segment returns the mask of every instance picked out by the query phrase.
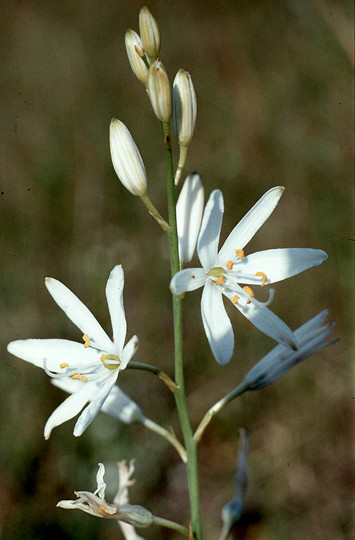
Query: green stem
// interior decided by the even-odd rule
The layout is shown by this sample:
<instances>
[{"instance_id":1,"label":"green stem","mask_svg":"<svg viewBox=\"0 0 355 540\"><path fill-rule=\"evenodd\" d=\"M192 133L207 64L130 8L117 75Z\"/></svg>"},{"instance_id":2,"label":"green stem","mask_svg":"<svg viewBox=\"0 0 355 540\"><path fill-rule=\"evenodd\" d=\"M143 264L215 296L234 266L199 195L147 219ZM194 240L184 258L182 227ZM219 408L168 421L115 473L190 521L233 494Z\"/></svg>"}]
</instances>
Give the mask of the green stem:
<instances>
[{"instance_id":1,"label":"green stem","mask_svg":"<svg viewBox=\"0 0 355 540\"><path fill-rule=\"evenodd\" d=\"M181 525L169 520L155 516L154 516L152 525L155 525L172 529L178 532L187 537L189 536L189 532L187 528Z\"/></svg>"},{"instance_id":2,"label":"green stem","mask_svg":"<svg viewBox=\"0 0 355 540\"><path fill-rule=\"evenodd\" d=\"M130 362L126 369L135 369L140 370L147 371L154 374L165 383L168 388L174 393L178 388L177 384L164 372L158 368L149 364L137 362Z\"/></svg>"},{"instance_id":3,"label":"green stem","mask_svg":"<svg viewBox=\"0 0 355 540\"><path fill-rule=\"evenodd\" d=\"M207 412L201 421L195 432L193 437L197 444L200 440L204 431L212 419L214 415L218 413L221 409L231 401L243 393L248 390L249 384L243 381L243 382L226 395L211 407Z\"/></svg>"},{"instance_id":4,"label":"green stem","mask_svg":"<svg viewBox=\"0 0 355 540\"><path fill-rule=\"evenodd\" d=\"M149 211L150 215L155 219L162 228L166 232L170 230L170 226L169 225L166 221L160 214L151 201L147 193L143 193L145 194L140 195L140 197L142 201L145 205Z\"/></svg>"},{"instance_id":5,"label":"green stem","mask_svg":"<svg viewBox=\"0 0 355 540\"><path fill-rule=\"evenodd\" d=\"M183 358L182 321L182 300L177 296L173 295L174 344L175 362L175 378L178 388L174 394L176 402L187 453L187 472L190 503L192 535L197 540L202 540L203 536L201 519L199 485L197 450L197 443L193 438L193 433L187 404L184 379ZM167 184L168 206L169 221L171 229L168 233L170 254L171 274L172 278L180 269L179 259L176 214L176 199L172 152L170 138L170 128L168 123L163 123L167 163Z\"/></svg>"},{"instance_id":6,"label":"green stem","mask_svg":"<svg viewBox=\"0 0 355 540\"><path fill-rule=\"evenodd\" d=\"M183 462L187 464L187 456L185 448L181 444L172 433L158 424L146 417L142 417L141 423L148 429L161 436L173 445L178 452Z\"/></svg>"}]
</instances>

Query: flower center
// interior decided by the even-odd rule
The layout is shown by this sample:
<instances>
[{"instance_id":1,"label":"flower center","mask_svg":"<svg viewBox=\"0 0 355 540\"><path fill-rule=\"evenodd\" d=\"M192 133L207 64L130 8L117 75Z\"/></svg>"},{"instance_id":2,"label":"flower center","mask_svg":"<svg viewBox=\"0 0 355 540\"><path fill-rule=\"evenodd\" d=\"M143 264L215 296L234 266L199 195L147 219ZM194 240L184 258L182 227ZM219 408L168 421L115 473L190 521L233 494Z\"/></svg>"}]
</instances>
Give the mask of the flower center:
<instances>
[{"instance_id":1,"label":"flower center","mask_svg":"<svg viewBox=\"0 0 355 540\"><path fill-rule=\"evenodd\" d=\"M207 275L211 277L215 277L218 281L219 278L224 278L225 271L224 268L220 267L213 267L208 273Z\"/></svg>"},{"instance_id":2,"label":"flower center","mask_svg":"<svg viewBox=\"0 0 355 540\"><path fill-rule=\"evenodd\" d=\"M100 360L103 364L106 369L113 370L118 369L121 364L121 360L120 359L117 355L111 354L102 354Z\"/></svg>"}]
</instances>

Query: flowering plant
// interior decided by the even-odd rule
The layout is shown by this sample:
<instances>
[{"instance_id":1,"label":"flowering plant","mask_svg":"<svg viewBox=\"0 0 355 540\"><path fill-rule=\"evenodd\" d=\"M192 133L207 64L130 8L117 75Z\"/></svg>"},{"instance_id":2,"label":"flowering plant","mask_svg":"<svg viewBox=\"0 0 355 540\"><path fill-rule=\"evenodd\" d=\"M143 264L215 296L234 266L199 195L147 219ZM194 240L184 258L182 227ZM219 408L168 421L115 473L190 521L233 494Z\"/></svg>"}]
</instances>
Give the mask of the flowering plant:
<instances>
[{"instance_id":1,"label":"flowering plant","mask_svg":"<svg viewBox=\"0 0 355 540\"><path fill-rule=\"evenodd\" d=\"M82 333L82 342L59 339L32 339L12 341L7 347L10 353L41 368L52 378L52 383L71 395L50 415L44 429L44 437L49 439L52 429L80 414L74 428L74 436L81 436L101 410L127 424L138 422L168 441L178 453L186 470L191 521L186 523L155 516L150 510L135 504L129 504L128 487L132 485L133 462L119 464L120 487L113 503L106 503L105 496L104 467L100 462L95 492L76 491L77 499L58 503L60 508L81 510L92 515L117 520L125 538L139 539L136 529L157 526L171 529L186 537L202 540L203 535L197 451L203 434L211 420L225 405L247 391L261 389L282 377L297 364L335 341L328 338L333 329L326 309L294 331L269 309L275 292L270 288L267 302L256 299L252 286L264 287L293 276L326 261L327 255L323 250L307 248L277 248L245 254L245 247L275 209L285 188L279 186L271 188L262 196L234 228L220 249L219 244L224 209L223 194L218 188L212 191L204 208L204 189L198 173L188 174L178 196L178 186L186 163L188 150L194 135L197 111L197 99L191 75L183 69L178 70L171 88L168 72L159 57L161 45L159 27L149 10L143 7L139 19L140 35L131 29L126 32L125 44L132 71L144 86L154 113L162 125L163 145L167 163L167 196L168 218L164 218L150 199L148 178L142 157L130 131L121 120L112 119L109 128L110 153L114 170L124 187L143 202L150 214L168 237L171 275L166 282L172 293L174 340L174 375L169 375L151 363L131 361L138 347L138 338L134 335L125 345L127 328L123 300L124 274L122 265L115 266L110 273L106 287L106 295L112 326L112 340L89 310L65 285L53 278L46 278L46 287L56 302ZM234 353L234 335L231 322L223 302L223 296L260 331L279 343L255 365L237 385L210 408L195 428L192 424L185 387L183 347L183 306L185 293L203 287L201 306L203 325L213 355L221 366L230 362ZM130 368L152 373L165 383L174 397L182 434L182 442L174 433L145 416L140 407L115 384L124 376L123 371ZM221 510L222 526L219 540L227 539L234 525L241 517L248 486L248 455L252 448L249 435L241 428L234 497ZM172 132L169 125L173 119L179 154L176 169L173 164ZM186 264L192 260L196 246L201 267L185 268Z\"/></svg>"}]
</instances>

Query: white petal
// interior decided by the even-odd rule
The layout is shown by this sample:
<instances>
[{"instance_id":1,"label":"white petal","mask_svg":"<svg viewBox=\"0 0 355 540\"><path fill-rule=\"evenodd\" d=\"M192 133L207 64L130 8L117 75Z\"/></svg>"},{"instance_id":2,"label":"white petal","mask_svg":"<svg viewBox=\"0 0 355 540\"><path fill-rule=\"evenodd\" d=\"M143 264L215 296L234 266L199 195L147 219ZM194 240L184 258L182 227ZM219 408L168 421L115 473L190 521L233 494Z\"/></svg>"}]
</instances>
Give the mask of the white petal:
<instances>
[{"instance_id":1,"label":"white petal","mask_svg":"<svg viewBox=\"0 0 355 540\"><path fill-rule=\"evenodd\" d=\"M287 249L276 249L261 251L247 256L237 263L234 269L241 272L241 278L237 280L239 283L260 284L261 278L254 275L258 272L263 272L267 277L266 284L274 283L293 276L309 268L320 264L327 259L327 254L321 250L306 248L289 248Z\"/></svg>"},{"instance_id":2,"label":"white petal","mask_svg":"<svg viewBox=\"0 0 355 540\"><path fill-rule=\"evenodd\" d=\"M99 467L96 477L97 487L97 491L96 489L95 493L99 498L104 499L105 497L106 484L104 480L105 471L105 467L102 463L98 463Z\"/></svg>"},{"instance_id":3,"label":"white petal","mask_svg":"<svg viewBox=\"0 0 355 540\"><path fill-rule=\"evenodd\" d=\"M111 272L106 285L106 294L111 320L113 333L114 347L119 357L123 348L126 335L127 326L126 321L123 300L124 276L123 270L121 265L117 265Z\"/></svg>"},{"instance_id":4,"label":"white petal","mask_svg":"<svg viewBox=\"0 0 355 540\"><path fill-rule=\"evenodd\" d=\"M88 335L93 346L108 352L113 350L113 344L98 322L86 306L79 300L75 294L70 291L67 287L57 280L53 278L46 278L45 282L48 290L56 302L71 320L83 333Z\"/></svg>"},{"instance_id":5,"label":"white petal","mask_svg":"<svg viewBox=\"0 0 355 540\"><path fill-rule=\"evenodd\" d=\"M245 246L268 218L275 208L284 190L284 188L280 186L269 189L259 200L235 227L227 238L218 255L218 266L225 265L227 261L234 258L235 250L238 249L243 249Z\"/></svg>"},{"instance_id":6,"label":"white petal","mask_svg":"<svg viewBox=\"0 0 355 540\"><path fill-rule=\"evenodd\" d=\"M62 403L55 410L48 419L44 429L44 433L45 439L49 439L51 432L54 427L58 426L77 415L84 406L85 404L90 398L95 388L95 383L84 383L78 380L78 390L70 396Z\"/></svg>"},{"instance_id":7,"label":"white petal","mask_svg":"<svg viewBox=\"0 0 355 540\"><path fill-rule=\"evenodd\" d=\"M297 343L294 335L290 328L276 315L266 307L251 303L247 305L244 301L240 300L235 304L237 308L254 326L267 335L287 347L293 350L297 350ZM233 297L233 293L225 293L231 301Z\"/></svg>"},{"instance_id":8,"label":"white petal","mask_svg":"<svg viewBox=\"0 0 355 540\"><path fill-rule=\"evenodd\" d=\"M234 345L234 337L232 327L228 316L225 310L221 293L213 283L207 281L203 291L201 302L201 309L203 322L207 338L209 342L212 351L218 363L224 365L228 363L233 355Z\"/></svg>"},{"instance_id":9,"label":"white petal","mask_svg":"<svg viewBox=\"0 0 355 540\"><path fill-rule=\"evenodd\" d=\"M224 209L224 204L222 192L219 190L214 190L211 194L205 208L197 247L199 258L204 269L208 272L212 267L216 266L218 246Z\"/></svg>"},{"instance_id":10,"label":"white petal","mask_svg":"<svg viewBox=\"0 0 355 540\"><path fill-rule=\"evenodd\" d=\"M76 437L80 436L99 413L104 403L112 389L117 379L118 374L118 370L116 370L110 374L106 381L92 399L91 403L87 406L79 417L75 425L73 433Z\"/></svg>"},{"instance_id":11,"label":"white petal","mask_svg":"<svg viewBox=\"0 0 355 540\"><path fill-rule=\"evenodd\" d=\"M39 367L44 368L44 361L46 362L46 366L50 371L57 372L61 371L60 365L64 362L77 367L98 363L101 352L91 348L84 348L84 344L62 339L29 339L25 340L19 340L9 343L8 348L8 352Z\"/></svg>"},{"instance_id":12,"label":"white petal","mask_svg":"<svg viewBox=\"0 0 355 540\"><path fill-rule=\"evenodd\" d=\"M185 181L177 202L176 209L177 225L179 248L179 256L181 266L190 261L193 257L200 228L204 202L204 191L200 177L196 172L187 177Z\"/></svg>"},{"instance_id":13,"label":"white petal","mask_svg":"<svg viewBox=\"0 0 355 540\"><path fill-rule=\"evenodd\" d=\"M138 337L137 336L133 336L129 342L127 343L122 352L120 357L121 361L121 364L119 368L120 371L126 368L129 362L135 353L138 347L139 343Z\"/></svg>"},{"instance_id":14,"label":"white petal","mask_svg":"<svg viewBox=\"0 0 355 540\"><path fill-rule=\"evenodd\" d=\"M178 295L188 291L192 291L197 289L201 287L205 284L206 278L205 271L201 268L190 268L179 271L175 274L170 283L170 289L173 294Z\"/></svg>"}]
</instances>

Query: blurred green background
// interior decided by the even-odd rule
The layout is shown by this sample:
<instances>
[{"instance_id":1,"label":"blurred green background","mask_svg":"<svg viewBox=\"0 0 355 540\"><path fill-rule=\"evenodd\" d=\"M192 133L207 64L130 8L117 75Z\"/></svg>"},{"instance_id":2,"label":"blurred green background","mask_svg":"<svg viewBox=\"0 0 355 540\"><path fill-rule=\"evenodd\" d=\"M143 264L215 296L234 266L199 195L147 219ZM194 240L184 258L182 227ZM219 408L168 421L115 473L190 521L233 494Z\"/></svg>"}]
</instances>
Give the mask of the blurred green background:
<instances>
[{"instance_id":1,"label":"blurred green background","mask_svg":"<svg viewBox=\"0 0 355 540\"><path fill-rule=\"evenodd\" d=\"M107 464L108 500L116 488L114 461L136 457L136 484L131 490L131 502L147 506L155 514L188 524L188 502L184 469L173 449L139 425L126 427L101 413L80 439L72 437L73 420L55 429L49 441L42 439L45 420L65 396L50 384L46 373L7 354L5 345L12 339L32 337L64 337L80 341L81 335L51 299L44 286L44 276L55 276L75 291L110 332L104 287L112 266L121 263L126 273L125 298L129 337L137 332L141 345L135 360L154 363L172 375L172 330L166 238L142 206L117 180L110 161L107 130L112 115L128 124L146 164L151 198L165 216L165 161L160 128L150 108L143 86L131 73L123 42L126 28L138 29L138 13L142 4L136 0L17 1L3 0L0 43L2 74L1 92L0 231L2 257L0 287L1 390L0 537L6 539L121 539L116 523L54 507L59 500L72 498L74 490L94 490L98 461ZM172 80L180 66L191 73L198 99L197 125L185 172L200 172L207 196L214 188L222 188L226 200L222 238L269 187L283 184L287 189L276 211L248 246L248 252L274 247L317 247L330 254L326 264L277 285L272 309L294 329L327 306L337 326L338 345L315 355L269 388L240 397L215 418L203 437L200 450L201 494L207 540L219 537L221 507L232 497L239 426L251 433L250 482L243 519L234 537L263 540L343 539L351 537L351 418L352 258L354 239L352 228L352 4L350 0L196 1L151 1L148 6L160 24L162 39L161 57ZM185 302L186 374L188 396L194 427L209 406L240 382L245 372L275 344L232 310L231 315L236 337L235 355L228 366L221 368L213 359L204 336L199 309L200 291L188 295ZM173 399L164 385L149 374L127 369L120 377L120 386L140 404L147 416L179 432ZM156 528L140 531L146 539L177 538Z\"/></svg>"}]
</instances>

